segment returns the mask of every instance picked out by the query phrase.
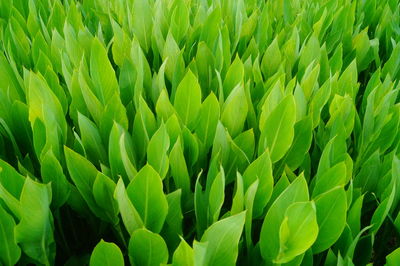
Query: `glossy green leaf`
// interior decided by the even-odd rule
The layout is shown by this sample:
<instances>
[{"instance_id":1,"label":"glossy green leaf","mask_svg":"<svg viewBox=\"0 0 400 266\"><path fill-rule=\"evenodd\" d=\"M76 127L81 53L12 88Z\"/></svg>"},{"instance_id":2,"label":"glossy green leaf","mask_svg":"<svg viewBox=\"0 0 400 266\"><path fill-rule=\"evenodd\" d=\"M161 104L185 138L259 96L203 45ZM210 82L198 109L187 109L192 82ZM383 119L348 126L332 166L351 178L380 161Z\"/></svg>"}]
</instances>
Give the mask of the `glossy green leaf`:
<instances>
[{"instance_id":1,"label":"glossy green leaf","mask_svg":"<svg viewBox=\"0 0 400 266\"><path fill-rule=\"evenodd\" d=\"M115 73L109 60L107 56L107 52L101 42L95 37L91 45L90 68L90 74L94 84L93 88L95 92L98 99L104 104L106 104L112 96L112 95L118 91L118 85Z\"/></svg>"},{"instance_id":2,"label":"glossy green leaf","mask_svg":"<svg viewBox=\"0 0 400 266\"><path fill-rule=\"evenodd\" d=\"M281 159L291 146L294 136L294 126L296 118L294 96L289 95L281 101L278 105L270 114L267 118L263 127L260 129L261 131L260 141L258 150L260 154L264 152L267 147L270 151L271 160L273 163Z\"/></svg>"},{"instance_id":3,"label":"glossy green leaf","mask_svg":"<svg viewBox=\"0 0 400 266\"><path fill-rule=\"evenodd\" d=\"M132 235L135 230L143 227L143 223L142 219L140 215L132 203L128 195L123 182L122 178L120 178L116 186L114 193L114 197L117 201L122 220L128 233Z\"/></svg>"},{"instance_id":4,"label":"glossy green leaf","mask_svg":"<svg viewBox=\"0 0 400 266\"><path fill-rule=\"evenodd\" d=\"M308 201L309 197L308 194L308 190L306 181L302 175L295 179L277 198L271 206L268 211L264 219L261 231L260 240L260 248L262 257L267 261L271 261L276 259L280 251L280 244L279 229L285 217L285 213L291 204L298 202Z\"/></svg>"},{"instance_id":5,"label":"glossy green leaf","mask_svg":"<svg viewBox=\"0 0 400 266\"><path fill-rule=\"evenodd\" d=\"M162 179L164 179L168 171L169 167L169 159L167 154L170 144L168 133L166 130L164 122L162 123L158 130L154 134L149 143L147 149L147 159L149 164L158 172Z\"/></svg>"},{"instance_id":6,"label":"glossy green leaf","mask_svg":"<svg viewBox=\"0 0 400 266\"><path fill-rule=\"evenodd\" d=\"M151 232L146 229L139 229L134 231L130 239L129 244L129 252L130 262L134 265L146 265L153 266L167 263L168 259L168 250L164 240L160 235Z\"/></svg>"},{"instance_id":7,"label":"glossy green leaf","mask_svg":"<svg viewBox=\"0 0 400 266\"><path fill-rule=\"evenodd\" d=\"M177 266L191 266L195 265L194 256L194 254L193 250L184 239L181 239L181 241L178 247L173 254L172 265Z\"/></svg>"},{"instance_id":8,"label":"glossy green leaf","mask_svg":"<svg viewBox=\"0 0 400 266\"><path fill-rule=\"evenodd\" d=\"M171 173L177 188L181 188L185 197L189 196L190 192L190 178L187 167L180 138L178 136L178 140L175 143L170 153L169 160L170 161Z\"/></svg>"},{"instance_id":9,"label":"glossy green leaf","mask_svg":"<svg viewBox=\"0 0 400 266\"><path fill-rule=\"evenodd\" d=\"M10 215L0 206L0 240L1 238L0 245L0 261L5 265L15 265L19 259L21 255L21 251L20 247L16 244L14 229L16 225L14 220L12 216Z\"/></svg>"},{"instance_id":10,"label":"glossy green leaf","mask_svg":"<svg viewBox=\"0 0 400 266\"><path fill-rule=\"evenodd\" d=\"M163 192L163 187L161 179L157 172L149 165L145 165L138 173L128 186L126 190L129 198L142 219L145 227L157 233L160 232L168 212L168 203Z\"/></svg>"},{"instance_id":11,"label":"glossy green leaf","mask_svg":"<svg viewBox=\"0 0 400 266\"><path fill-rule=\"evenodd\" d=\"M70 194L70 184L67 180L66 176L64 174L63 169L59 162L55 157L52 151L50 149L43 157L41 168L42 181L45 183L51 183L52 191L52 205L57 208L62 206L67 200Z\"/></svg>"},{"instance_id":12,"label":"glossy green leaf","mask_svg":"<svg viewBox=\"0 0 400 266\"><path fill-rule=\"evenodd\" d=\"M215 95L211 92L209 96L203 102L199 111L199 115L195 130L196 133L205 145L207 148L211 146L214 138L217 125L220 113L220 109L218 101Z\"/></svg>"},{"instance_id":13,"label":"glossy green leaf","mask_svg":"<svg viewBox=\"0 0 400 266\"><path fill-rule=\"evenodd\" d=\"M346 222L347 205L346 196L345 192L343 188L336 188L322 194L315 198L316 211L317 217L317 221L319 229L318 237L312 247L313 253L318 253L322 251L327 249L335 243L340 236L345 226Z\"/></svg>"},{"instance_id":14,"label":"glossy green leaf","mask_svg":"<svg viewBox=\"0 0 400 266\"><path fill-rule=\"evenodd\" d=\"M238 135L242 131L247 115L248 110L248 106L246 101L244 101L245 95L243 84L238 84L232 91L227 98L222 108L221 121L227 128L231 136L234 137Z\"/></svg>"},{"instance_id":15,"label":"glossy green leaf","mask_svg":"<svg viewBox=\"0 0 400 266\"><path fill-rule=\"evenodd\" d=\"M243 181L245 192L256 180L260 180L258 186L254 201L253 210L253 217L259 217L263 212L264 208L267 204L272 194L274 179L273 181L272 169L272 165L269 152L267 150L260 156L249 165L243 175Z\"/></svg>"},{"instance_id":16,"label":"glossy green leaf","mask_svg":"<svg viewBox=\"0 0 400 266\"><path fill-rule=\"evenodd\" d=\"M124 260L121 251L118 246L113 243L104 241L105 240L101 240L96 246L93 251L90 258L90 263L88 264L92 266L101 265L114 265L119 266L124 265Z\"/></svg>"},{"instance_id":17,"label":"glossy green leaf","mask_svg":"<svg viewBox=\"0 0 400 266\"><path fill-rule=\"evenodd\" d=\"M15 228L15 236L16 242L20 244L25 254L42 264L49 265L54 263L55 255L55 242L53 234L53 220L50 208L51 198L51 189L50 185L44 185L36 182L27 177L22 191L20 200L22 212L21 220L20 221Z\"/></svg>"},{"instance_id":18,"label":"glossy green leaf","mask_svg":"<svg viewBox=\"0 0 400 266\"><path fill-rule=\"evenodd\" d=\"M208 244L205 253L204 263L208 265L234 265L236 261L238 254L238 245L240 237L241 236L245 220L245 211L235 215L221 220L215 223L208 228L205 232L201 239L201 242L208 242Z\"/></svg>"},{"instance_id":19,"label":"glossy green leaf","mask_svg":"<svg viewBox=\"0 0 400 266\"><path fill-rule=\"evenodd\" d=\"M197 118L199 111L201 107L201 99L202 99L200 86L195 75L189 70L184 77L177 88L174 101L174 106L176 111L182 120L182 122L190 128L194 128L194 124Z\"/></svg>"},{"instance_id":20,"label":"glossy green leaf","mask_svg":"<svg viewBox=\"0 0 400 266\"><path fill-rule=\"evenodd\" d=\"M295 202L288 207L286 211L279 231L280 249L278 254L274 262L281 263L289 262L297 256L305 252L314 242L317 238L318 232L318 227L316 213L316 208L314 202Z\"/></svg>"}]
</instances>

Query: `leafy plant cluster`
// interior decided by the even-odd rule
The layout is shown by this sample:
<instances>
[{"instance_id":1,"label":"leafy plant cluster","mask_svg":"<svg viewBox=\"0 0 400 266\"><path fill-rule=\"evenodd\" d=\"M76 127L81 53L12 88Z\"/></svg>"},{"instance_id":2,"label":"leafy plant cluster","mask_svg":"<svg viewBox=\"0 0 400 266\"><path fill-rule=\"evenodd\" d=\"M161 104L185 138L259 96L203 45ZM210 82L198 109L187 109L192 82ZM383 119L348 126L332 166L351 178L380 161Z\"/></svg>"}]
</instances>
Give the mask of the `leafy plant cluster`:
<instances>
[{"instance_id":1,"label":"leafy plant cluster","mask_svg":"<svg viewBox=\"0 0 400 266\"><path fill-rule=\"evenodd\" d=\"M400 6L397 0L287 0L281 1L237 0L0 0L0 264L77 265L216 265L364 265L369 263L399 265L400 199L400 107L399 103L400 51Z\"/></svg>"}]
</instances>

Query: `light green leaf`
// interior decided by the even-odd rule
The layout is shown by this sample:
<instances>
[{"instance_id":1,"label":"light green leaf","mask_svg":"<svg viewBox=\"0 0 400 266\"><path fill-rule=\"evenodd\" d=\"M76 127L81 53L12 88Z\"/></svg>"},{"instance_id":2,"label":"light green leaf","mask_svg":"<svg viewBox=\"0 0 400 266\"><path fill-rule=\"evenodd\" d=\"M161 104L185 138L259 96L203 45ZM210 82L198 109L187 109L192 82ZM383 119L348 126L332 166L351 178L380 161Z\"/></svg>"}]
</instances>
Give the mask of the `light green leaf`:
<instances>
[{"instance_id":1,"label":"light green leaf","mask_svg":"<svg viewBox=\"0 0 400 266\"><path fill-rule=\"evenodd\" d=\"M106 152L103 144L101 138L100 134L96 125L85 116L78 112L78 121L79 127L81 134L81 139L85 149L87 155L89 160L96 162L99 164L100 162L105 163L107 160Z\"/></svg>"},{"instance_id":2,"label":"light green leaf","mask_svg":"<svg viewBox=\"0 0 400 266\"><path fill-rule=\"evenodd\" d=\"M21 255L21 249L17 244L15 240L14 229L16 225L14 220L12 216L5 211L1 205L0 208L0 262L4 265L15 265L19 259Z\"/></svg>"},{"instance_id":3,"label":"light green leaf","mask_svg":"<svg viewBox=\"0 0 400 266\"><path fill-rule=\"evenodd\" d=\"M397 187L393 186L391 193L387 198L380 203L378 207L375 211L371 219L371 223L372 229L371 227L371 232L376 233L379 229L383 223L389 213L390 209L391 209L395 194L396 188Z\"/></svg>"},{"instance_id":4,"label":"light green leaf","mask_svg":"<svg viewBox=\"0 0 400 266\"><path fill-rule=\"evenodd\" d=\"M147 158L148 162L160 175L161 179L165 178L168 171L169 165L169 161L167 153L170 145L169 135L163 122L161 125L152 137L148 145L147 150Z\"/></svg>"},{"instance_id":5,"label":"light green leaf","mask_svg":"<svg viewBox=\"0 0 400 266\"><path fill-rule=\"evenodd\" d=\"M140 215L146 228L154 232L159 233L161 230L168 212L168 203L163 191L163 187L161 179L158 174L150 165L146 164L137 174L127 187L127 193L133 205Z\"/></svg>"},{"instance_id":6,"label":"light green leaf","mask_svg":"<svg viewBox=\"0 0 400 266\"><path fill-rule=\"evenodd\" d=\"M119 210L121 214L122 220L124 224L126 229L130 235L137 229L143 227L143 222L138 212L133 205L128 195L123 182L122 178L120 178L116 186L114 193L114 197L118 204Z\"/></svg>"},{"instance_id":7,"label":"light green leaf","mask_svg":"<svg viewBox=\"0 0 400 266\"><path fill-rule=\"evenodd\" d=\"M147 146L152 136L156 130L157 126L155 118L153 113L148 106L146 102L141 96L139 102L139 108L135 115L133 126L133 142L135 149L139 162L143 161L146 154Z\"/></svg>"},{"instance_id":8,"label":"light green leaf","mask_svg":"<svg viewBox=\"0 0 400 266\"><path fill-rule=\"evenodd\" d=\"M238 55L237 55L232 63L229 68L223 83L223 89L224 95L225 97L229 95L236 86L243 82L244 74L244 66L241 60Z\"/></svg>"},{"instance_id":9,"label":"light green leaf","mask_svg":"<svg viewBox=\"0 0 400 266\"><path fill-rule=\"evenodd\" d=\"M185 125L189 128L194 128L201 105L201 89L196 77L189 69L188 71L182 80L177 88L174 101L174 106L176 111L182 120Z\"/></svg>"},{"instance_id":10,"label":"light green leaf","mask_svg":"<svg viewBox=\"0 0 400 266\"><path fill-rule=\"evenodd\" d=\"M21 246L25 254L42 264L51 265L54 263L55 255L55 243L53 233L53 220L50 208L51 198L51 189L50 185L44 185L36 182L27 177L20 198L22 214L20 222L15 228L15 239Z\"/></svg>"},{"instance_id":11,"label":"light green leaf","mask_svg":"<svg viewBox=\"0 0 400 266\"><path fill-rule=\"evenodd\" d=\"M183 151L181 141L179 136L178 139L175 143L170 153L169 159L170 163L172 177L177 188L181 188L185 199L186 200L189 195L190 197L190 179Z\"/></svg>"},{"instance_id":12,"label":"light green leaf","mask_svg":"<svg viewBox=\"0 0 400 266\"><path fill-rule=\"evenodd\" d=\"M280 251L279 229L285 217L285 213L289 206L293 203L299 202L308 201L309 197L308 192L308 187L305 179L303 175L301 175L294 180L277 198L271 206L268 211L266 215L261 229L260 242L260 248L262 257L267 261L271 261L276 259Z\"/></svg>"},{"instance_id":13,"label":"light green leaf","mask_svg":"<svg viewBox=\"0 0 400 266\"><path fill-rule=\"evenodd\" d=\"M178 247L175 251L173 255L172 264L174 266L194 266L194 252L193 250L183 238L181 238L181 241Z\"/></svg>"},{"instance_id":14,"label":"light green leaf","mask_svg":"<svg viewBox=\"0 0 400 266\"><path fill-rule=\"evenodd\" d=\"M252 237L252 224L253 212L253 208L255 201L256 193L258 189L259 181L259 179L257 179L252 183L254 184L250 185L245 194L244 198L245 198L244 202L245 202L246 213L245 226L245 230L246 242L247 250L249 251L253 244Z\"/></svg>"},{"instance_id":15,"label":"light green leaf","mask_svg":"<svg viewBox=\"0 0 400 266\"><path fill-rule=\"evenodd\" d=\"M201 242L208 242L206 250L204 265L235 265L237 259L238 253L238 246L239 242L242 232L245 221L245 211L235 215L221 220L215 223L208 228L205 232L201 239Z\"/></svg>"},{"instance_id":16,"label":"light green leaf","mask_svg":"<svg viewBox=\"0 0 400 266\"><path fill-rule=\"evenodd\" d=\"M67 180L59 161L56 159L52 151L50 149L43 157L41 165L41 174L43 183L51 183L52 191L52 199L53 197L52 205L56 208L61 207L67 200L70 194L70 184Z\"/></svg>"},{"instance_id":17,"label":"light green leaf","mask_svg":"<svg viewBox=\"0 0 400 266\"><path fill-rule=\"evenodd\" d=\"M386 257L386 263L385 265L389 266L393 266L397 265L400 260L400 248L398 248L392 252L388 255Z\"/></svg>"},{"instance_id":18,"label":"light green leaf","mask_svg":"<svg viewBox=\"0 0 400 266\"><path fill-rule=\"evenodd\" d=\"M290 147L292 143L294 136L294 126L296 118L296 108L294 98L292 95L289 95L284 98L272 112L268 116L262 129L260 127L261 133L259 147L258 151L261 155L267 147L270 152L271 161L273 163L279 160L283 157Z\"/></svg>"},{"instance_id":19,"label":"light green leaf","mask_svg":"<svg viewBox=\"0 0 400 266\"><path fill-rule=\"evenodd\" d=\"M274 182L272 172L272 165L270 157L268 150L267 150L249 165L245 171L243 175L243 182L245 191L257 180L259 180L257 191L255 197L253 208L253 217L258 217L262 215L263 211L269 200L272 194L273 186Z\"/></svg>"},{"instance_id":20,"label":"light green leaf","mask_svg":"<svg viewBox=\"0 0 400 266\"><path fill-rule=\"evenodd\" d=\"M93 81L94 88L92 88L95 92L97 97L104 106L107 103L115 93L119 92L118 85L114 70L107 56L107 52L106 50L98 38L94 38L91 46L90 67L90 74Z\"/></svg>"},{"instance_id":21,"label":"light green leaf","mask_svg":"<svg viewBox=\"0 0 400 266\"><path fill-rule=\"evenodd\" d=\"M134 36L138 39L141 46L145 53L147 53L151 45L151 36L153 24L152 12L151 5L150 7L151 2L144 0L135 0L133 3L132 11L135 10L132 21L133 30Z\"/></svg>"},{"instance_id":22,"label":"light green leaf","mask_svg":"<svg viewBox=\"0 0 400 266\"><path fill-rule=\"evenodd\" d=\"M319 228L319 232L318 237L314 244L312 248L314 254L321 252L327 249L335 243L342 233L346 224L347 202L346 194L343 188L338 187L322 194L315 198L315 202L317 213L317 220Z\"/></svg>"},{"instance_id":23,"label":"light green leaf","mask_svg":"<svg viewBox=\"0 0 400 266\"><path fill-rule=\"evenodd\" d=\"M244 90L243 83L240 83L234 88L227 98L223 106L222 110L221 121L227 128L229 132L232 137L236 137L242 130L247 116L248 107Z\"/></svg>"},{"instance_id":24,"label":"light green leaf","mask_svg":"<svg viewBox=\"0 0 400 266\"><path fill-rule=\"evenodd\" d=\"M218 101L216 97L212 91L209 96L205 99L201 106L201 107L196 125L195 131L196 133L204 144L207 150L210 146L211 147L215 134L218 121L220 114L220 109Z\"/></svg>"},{"instance_id":25,"label":"light green leaf","mask_svg":"<svg viewBox=\"0 0 400 266\"><path fill-rule=\"evenodd\" d=\"M134 231L129 242L129 253L130 261L132 265L138 265L158 266L167 263L168 259L168 250L165 242L161 236L155 233L150 232L146 229L139 229Z\"/></svg>"},{"instance_id":26,"label":"light green leaf","mask_svg":"<svg viewBox=\"0 0 400 266\"><path fill-rule=\"evenodd\" d=\"M66 159L67 167L69 171L71 178L79 192L86 202L93 213L100 218L104 218L104 214L100 207L98 206L96 202L92 191L95 180L98 173L97 169L84 157L69 148L65 146L64 149Z\"/></svg>"},{"instance_id":27,"label":"light green leaf","mask_svg":"<svg viewBox=\"0 0 400 266\"><path fill-rule=\"evenodd\" d=\"M109 266L122 266L124 265L124 261L122 253L118 246L113 243L109 242L105 242L104 240L101 240L96 246L93 251L90 258L90 262L89 265L92 266L98 266L102 265Z\"/></svg>"},{"instance_id":28,"label":"light green leaf","mask_svg":"<svg viewBox=\"0 0 400 266\"><path fill-rule=\"evenodd\" d=\"M215 178L211 186L211 188L209 192L209 198L208 202L209 210L209 222L212 223L217 222L220 214L220 213L225 197L225 176L222 166L221 169L217 176Z\"/></svg>"},{"instance_id":29,"label":"light green leaf","mask_svg":"<svg viewBox=\"0 0 400 266\"><path fill-rule=\"evenodd\" d=\"M328 169L320 175L317 175L312 195L313 195L313 198L317 197L318 195L328 191L338 186L344 186L346 181L346 166L344 162L341 162Z\"/></svg>"},{"instance_id":30,"label":"light green leaf","mask_svg":"<svg viewBox=\"0 0 400 266\"><path fill-rule=\"evenodd\" d=\"M129 134L122 126L115 122L111 130L109 138L109 146L108 150L109 154L109 162L113 179L117 180L120 175L127 183L132 180L137 171L134 166L134 162L135 162L133 145Z\"/></svg>"},{"instance_id":31,"label":"light green leaf","mask_svg":"<svg viewBox=\"0 0 400 266\"><path fill-rule=\"evenodd\" d=\"M318 228L315 204L312 202L296 202L291 204L287 209L283 220L279 230L280 248L279 252L274 262L277 263L285 263L290 261L310 248L317 238L318 232Z\"/></svg>"},{"instance_id":32,"label":"light green leaf","mask_svg":"<svg viewBox=\"0 0 400 266\"><path fill-rule=\"evenodd\" d=\"M269 46L265 52L261 62L261 69L265 77L268 78L272 76L278 69L281 64L282 58L278 43L278 38L275 38Z\"/></svg>"},{"instance_id":33,"label":"light green leaf","mask_svg":"<svg viewBox=\"0 0 400 266\"><path fill-rule=\"evenodd\" d=\"M118 224L119 220L117 216L119 212L118 205L117 201L113 198L113 194L115 190L116 184L108 177L102 173L98 173L95 179L93 186L93 195L96 202L98 206L99 206L103 209L106 216L110 222L114 225Z\"/></svg>"}]
</instances>

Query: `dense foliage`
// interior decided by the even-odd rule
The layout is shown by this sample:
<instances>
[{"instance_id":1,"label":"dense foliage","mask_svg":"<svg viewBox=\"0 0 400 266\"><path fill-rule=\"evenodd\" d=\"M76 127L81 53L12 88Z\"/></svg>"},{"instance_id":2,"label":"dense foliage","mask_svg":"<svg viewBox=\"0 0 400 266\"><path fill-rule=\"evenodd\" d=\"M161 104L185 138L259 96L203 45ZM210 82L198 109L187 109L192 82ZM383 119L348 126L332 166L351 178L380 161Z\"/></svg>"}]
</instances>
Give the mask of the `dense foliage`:
<instances>
[{"instance_id":1,"label":"dense foliage","mask_svg":"<svg viewBox=\"0 0 400 266\"><path fill-rule=\"evenodd\" d=\"M397 0L25 0L0 0L0 264L79 265L218 265L364 265L368 263L399 265L400 199L400 83L400 5Z\"/></svg>"}]
</instances>

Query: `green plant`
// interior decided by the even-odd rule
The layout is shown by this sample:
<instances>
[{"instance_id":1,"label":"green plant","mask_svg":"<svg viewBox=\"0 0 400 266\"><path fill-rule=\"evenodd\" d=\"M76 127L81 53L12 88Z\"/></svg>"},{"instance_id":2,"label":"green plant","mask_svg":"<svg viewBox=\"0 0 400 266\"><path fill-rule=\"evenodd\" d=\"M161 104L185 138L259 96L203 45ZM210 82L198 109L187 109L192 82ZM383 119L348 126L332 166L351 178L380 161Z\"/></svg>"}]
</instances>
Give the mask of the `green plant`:
<instances>
[{"instance_id":1,"label":"green plant","mask_svg":"<svg viewBox=\"0 0 400 266\"><path fill-rule=\"evenodd\" d=\"M394 0L293 0L275 1L235 0L0 0L0 264L133 265L365 265L369 263L395 265L399 263L400 204L400 107L399 103L400 33L400 4Z\"/></svg>"}]
</instances>

